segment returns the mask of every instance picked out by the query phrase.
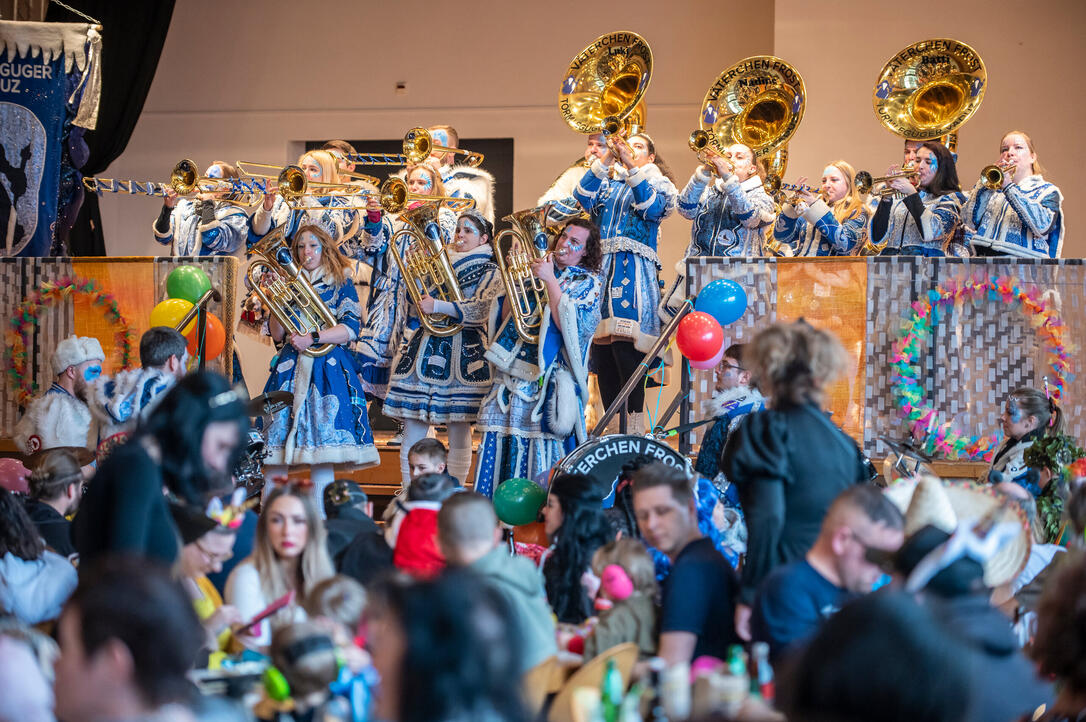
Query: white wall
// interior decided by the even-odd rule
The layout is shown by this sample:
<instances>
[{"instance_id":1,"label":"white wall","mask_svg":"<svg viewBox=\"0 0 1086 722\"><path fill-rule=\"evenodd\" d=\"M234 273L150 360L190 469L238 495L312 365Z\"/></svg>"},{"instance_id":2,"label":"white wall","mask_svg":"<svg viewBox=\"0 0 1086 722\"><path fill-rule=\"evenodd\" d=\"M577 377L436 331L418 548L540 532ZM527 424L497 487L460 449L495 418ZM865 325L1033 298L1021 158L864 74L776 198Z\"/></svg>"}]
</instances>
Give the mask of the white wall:
<instances>
[{"instance_id":1,"label":"white wall","mask_svg":"<svg viewBox=\"0 0 1086 722\"><path fill-rule=\"evenodd\" d=\"M1010 129L1020 129L1030 134L1049 177L1062 188L1070 229L1062 254L1067 257L1086 256L1086 236L1080 232L1081 215L1086 196L1076 182L1086 160L1086 140L1078 126L1086 109L1081 71L1086 65L1086 45L1080 36L1086 25L1086 4L1078 0L957 0L912 0L908 3L825 0L816 6L799 0L776 0L774 44L776 54L797 66L803 74L810 101L802 124L792 143L788 176L803 174L818 179L826 163L840 157L879 176L891 162L900 162L902 142L879 123L872 109L872 94L877 76L886 60L908 45L927 38L948 37L970 44L983 59L988 75L988 87L982 106L959 133L959 175L964 189L974 185L983 166L997 161L1000 139Z\"/></svg>"}]
</instances>

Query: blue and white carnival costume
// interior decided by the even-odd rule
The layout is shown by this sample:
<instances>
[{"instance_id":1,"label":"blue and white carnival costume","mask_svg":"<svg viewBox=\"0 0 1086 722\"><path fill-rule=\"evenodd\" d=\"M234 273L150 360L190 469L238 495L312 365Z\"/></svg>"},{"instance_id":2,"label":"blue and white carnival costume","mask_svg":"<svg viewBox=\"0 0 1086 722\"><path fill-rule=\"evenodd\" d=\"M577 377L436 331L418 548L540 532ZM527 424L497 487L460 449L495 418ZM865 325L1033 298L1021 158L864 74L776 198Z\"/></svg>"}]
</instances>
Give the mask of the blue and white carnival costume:
<instances>
[{"instance_id":1,"label":"blue and white carnival costume","mask_svg":"<svg viewBox=\"0 0 1086 722\"><path fill-rule=\"evenodd\" d=\"M774 238L790 250L793 257L807 257L848 256L854 251L863 238L868 222L868 211L862 207L843 222L839 222L830 207L823 199L818 198L809 206L802 203L797 207L785 203L773 229Z\"/></svg>"},{"instance_id":2,"label":"blue and white carnival costume","mask_svg":"<svg viewBox=\"0 0 1086 722\"><path fill-rule=\"evenodd\" d=\"M733 173L726 179L716 179L700 165L679 195L678 208L680 215L692 221L691 244L685 256L759 257L764 255L763 248L765 231L771 226L776 215L774 202L765 191L760 177L755 175L741 182Z\"/></svg>"},{"instance_id":3,"label":"blue and white carnival costume","mask_svg":"<svg viewBox=\"0 0 1086 722\"><path fill-rule=\"evenodd\" d=\"M550 203L552 206L547 218L548 223L557 225L575 216L581 214L582 210L575 197L575 190L589 165L585 160L580 160L569 167L557 178L543 195L537 200L537 207Z\"/></svg>"},{"instance_id":4,"label":"blue and white carnival costume","mask_svg":"<svg viewBox=\"0 0 1086 722\"><path fill-rule=\"evenodd\" d=\"M988 189L978 182L962 210L966 241L972 249L984 249L992 254L1028 258L1060 258L1065 230L1062 211L1062 195L1058 187L1046 181L1039 175L1031 175L1019 184L1011 182L1006 188L995 190Z\"/></svg>"},{"instance_id":5,"label":"blue and white carnival costume","mask_svg":"<svg viewBox=\"0 0 1086 722\"><path fill-rule=\"evenodd\" d=\"M1036 474L1030 474L1030 469L1025 461L1025 453L1035 442L1045 436L1045 428L1038 428L1026 433L1022 438L1006 437L994 453L989 469L989 473L998 472L1001 476L1000 481L1016 483L1024 488L1034 496L1039 496L1042 491L1038 483ZM989 480L993 480L990 475Z\"/></svg>"},{"instance_id":6,"label":"blue and white carnival costume","mask_svg":"<svg viewBox=\"0 0 1086 722\"><path fill-rule=\"evenodd\" d=\"M898 198L887 196L880 201L869 222L869 238L875 246L886 241L884 255L905 255L935 257L951 256L956 257L969 257L969 251L963 240L961 225L961 209L966 200L965 194L958 190L938 196L921 189L917 193Z\"/></svg>"},{"instance_id":7,"label":"blue and white carnival costume","mask_svg":"<svg viewBox=\"0 0 1086 722\"><path fill-rule=\"evenodd\" d=\"M431 424L475 421L482 401L491 388L490 363L485 359L487 313L489 299L452 304L463 327L460 332L447 336L434 336L419 323L417 309L408 298L405 284L399 283L396 306L408 309L408 331L393 360L390 385L383 409L386 416L402 419L415 419ZM495 283L497 267L493 260L493 250L489 244L485 244L462 254L449 248L448 256L465 299L476 299L479 290L492 288Z\"/></svg>"},{"instance_id":8,"label":"blue and white carnival costume","mask_svg":"<svg viewBox=\"0 0 1086 722\"><path fill-rule=\"evenodd\" d=\"M177 382L176 375L159 368L136 368L121 371L111 377L101 376L90 386L87 405L99 424L99 437L104 441L118 434L128 434L134 431L139 424L143 422L161 399Z\"/></svg>"},{"instance_id":9,"label":"blue and white carnival costume","mask_svg":"<svg viewBox=\"0 0 1086 722\"><path fill-rule=\"evenodd\" d=\"M160 244L170 246L172 257L232 255L242 246L248 232L249 218L242 208L225 202L205 201L195 201L182 197L168 215L168 228L160 230L165 213L152 224L153 237Z\"/></svg>"},{"instance_id":10,"label":"blue and white carnival costume","mask_svg":"<svg viewBox=\"0 0 1086 722\"><path fill-rule=\"evenodd\" d=\"M407 326L408 304L400 302L402 281L399 268L391 257L390 242L395 234L407 227L407 223L383 213L379 220L371 220L368 216L362 225L358 240L344 245L341 250L349 257L370 262L374 270L371 279L371 300L365 325L361 329L355 349L356 362L365 392L383 400L388 393L391 366ZM438 213L438 224L431 224L424 230L428 236L445 246L451 243L455 233L457 215L443 206ZM408 234L401 234L397 240L397 247L402 255L409 241Z\"/></svg>"},{"instance_id":11,"label":"blue and white carnival costume","mask_svg":"<svg viewBox=\"0 0 1086 722\"><path fill-rule=\"evenodd\" d=\"M745 386L741 386L733 389L716 392L707 404L706 415L712 415L715 419L702 441L694 466L695 471L710 480L725 495L730 487L737 505L737 494L720 468L720 461L725 445L730 434L746 416L765 407L765 399L757 389Z\"/></svg>"},{"instance_id":12,"label":"blue and white carnival costume","mask_svg":"<svg viewBox=\"0 0 1086 722\"><path fill-rule=\"evenodd\" d=\"M572 266L555 271L564 294L558 303L561 329L555 328L549 304L544 310L539 343L527 343L518 337L512 317L501 322L503 307L507 300L503 296L492 306L490 327L497 330L486 356L494 366L494 383L480 410L476 427L483 435L477 454L475 491L491 497L497 484L514 477L534 479L547 472L586 436L584 414L588 401L587 356L600 319L601 281L598 275L580 267Z\"/></svg>"},{"instance_id":13,"label":"blue and white carnival costume","mask_svg":"<svg viewBox=\"0 0 1086 722\"><path fill-rule=\"evenodd\" d=\"M475 201L475 207L492 225L494 221L494 176L481 168L465 165L446 165L441 168L442 183L448 196L459 198L471 199Z\"/></svg>"},{"instance_id":14,"label":"blue and white carnival costume","mask_svg":"<svg viewBox=\"0 0 1086 722\"><path fill-rule=\"evenodd\" d=\"M274 414L265 428L267 465L288 465L334 464L345 469L375 465L379 462L369 425L366 405L353 360L346 344L336 346L327 354L316 358L297 352L286 338L282 348L273 360L271 374L264 388L265 392L281 390L293 393L293 405ZM359 304L354 284L349 278L337 286L319 269L315 271L301 270L341 325L346 326L353 341L359 331Z\"/></svg>"},{"instance_id":15,"label":"blue and white carnival costume","mask_svg":"<svg viewBox=\"0 0 1086 722\"><path fill-rule=\"evenodd\" d=\"M618 165L612 178L609 168L597 158L583 176L574 193L576 200L599 227L603 260L600 274L603 284L603 298L600 321L596 333L596 339L630 340L640 352L647 352L660 332L660 321L656 311L660 301L659 271L661 267L657 251L660 222L674 210L677 192L672 182L652 163L630 170Z\"/></svg>"},{"instance_id":16,"label":"blue and white carnival costume","mask_svg":"<svg viewBox=\"0 0 1086 722\"><path fill-rule=\"evenodd\" d=\"M273 229L283 227L285 237L292 242L297 230L304 225L317 225L323 228L337 244L350 243L357 240L361 227L361 215L358 209L342 207L357 203L358 199L347 196L306 196L301 198L302 207L293 207L280 196L276 196L271 211L265 210L261 203L249 220L247 246L251 248Z\"/></svg>"}]
</instances>

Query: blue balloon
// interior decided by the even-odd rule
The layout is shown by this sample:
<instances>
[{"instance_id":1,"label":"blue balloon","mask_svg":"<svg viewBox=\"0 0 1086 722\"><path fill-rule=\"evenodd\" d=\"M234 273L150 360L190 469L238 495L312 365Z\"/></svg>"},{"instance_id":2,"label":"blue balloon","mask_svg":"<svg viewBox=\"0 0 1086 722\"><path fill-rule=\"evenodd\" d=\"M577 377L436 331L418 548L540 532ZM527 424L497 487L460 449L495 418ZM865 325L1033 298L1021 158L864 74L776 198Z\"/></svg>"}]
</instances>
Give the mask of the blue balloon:
<instances>
[{"instance_id":1,"label":"blue balloon","mask_svg":"<svg viewBox=\"0 0 1086 722\"><path fill-rule=\"evenodd\" d=\"M736 281L729 279L717 279L705 286L698 295L695 302L695 310L703 312L708 314L718 321L723 328L741 318L747 307L747 297L743 288Z\"/></svg>"}]
</instances>

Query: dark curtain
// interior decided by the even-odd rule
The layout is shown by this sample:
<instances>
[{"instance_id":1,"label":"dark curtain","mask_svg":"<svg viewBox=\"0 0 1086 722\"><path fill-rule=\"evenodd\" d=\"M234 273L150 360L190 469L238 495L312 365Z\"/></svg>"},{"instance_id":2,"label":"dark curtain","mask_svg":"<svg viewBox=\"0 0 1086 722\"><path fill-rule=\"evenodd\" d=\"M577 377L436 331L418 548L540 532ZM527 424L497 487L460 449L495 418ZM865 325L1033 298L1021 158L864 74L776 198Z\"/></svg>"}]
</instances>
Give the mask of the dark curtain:
<instances>
[{"instance_id":1,"label":"dark curtain","mask_svg":"<svg viewBox=\"0 0 1086 722\"><path fill-rule=\"evenodd\" d=\"M97 128L84 134L89 158L81 169L84 176L101 175L125 149L139 117L155 74L176 0L68 0L68 4L102 22L102 90ZM85 192L84 200L68 239L68 247L72 256L105 256L105 248L98 197ZM81 22L85 21L57 4L50 4L45 19L50 22Z\"/></svg>"}]
</instances>

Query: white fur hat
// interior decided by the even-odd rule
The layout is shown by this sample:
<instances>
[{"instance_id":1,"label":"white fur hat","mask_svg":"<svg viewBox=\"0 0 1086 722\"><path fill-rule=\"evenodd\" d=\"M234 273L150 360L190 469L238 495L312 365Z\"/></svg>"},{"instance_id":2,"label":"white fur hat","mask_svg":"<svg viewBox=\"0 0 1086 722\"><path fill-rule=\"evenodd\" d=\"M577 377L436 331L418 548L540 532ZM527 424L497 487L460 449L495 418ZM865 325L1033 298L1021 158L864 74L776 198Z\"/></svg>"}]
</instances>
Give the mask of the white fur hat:
<instances>
[{"instance_id":1,"label":"white fur hat","mask_svg":"<svg viewBox=\"0 0 1086 722\"><path fill-rule=\"evenodd\" d=\"M69 367L91 360L104 361L105 355L97 338L72 335L60 342L57 346L52 357L52 363L55 374L59 375Z\"/></svg>"}]
</instances>

